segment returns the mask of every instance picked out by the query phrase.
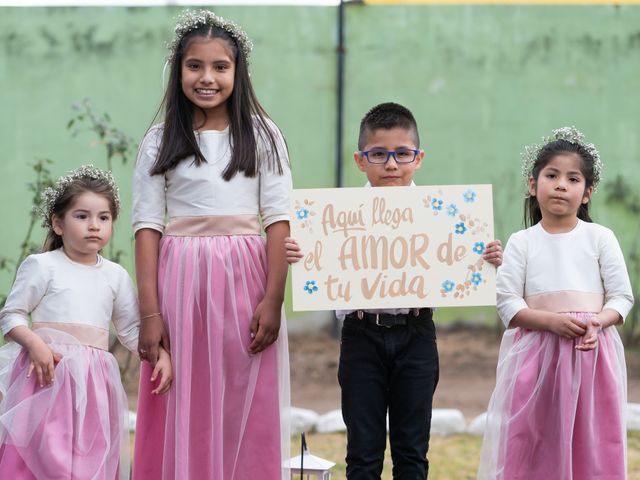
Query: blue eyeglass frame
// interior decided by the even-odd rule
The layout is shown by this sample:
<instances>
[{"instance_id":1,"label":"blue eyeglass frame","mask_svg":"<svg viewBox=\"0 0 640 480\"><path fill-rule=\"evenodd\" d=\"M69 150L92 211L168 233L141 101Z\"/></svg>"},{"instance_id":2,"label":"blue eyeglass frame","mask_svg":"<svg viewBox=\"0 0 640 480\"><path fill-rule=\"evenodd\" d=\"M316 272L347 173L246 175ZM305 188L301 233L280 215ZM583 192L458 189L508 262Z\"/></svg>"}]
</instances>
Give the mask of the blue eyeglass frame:
<instances>
[{"instance_id":1,"label":"blue eyeglass frame","mask_svg":"<svg viewBox=\"0 0 640 480\"><path fill-rule=\"evenodd\" d=\"M402 149L390 151L382 149L370 149L372 150L360 151L359 152L360 155L365 157L369 163L379 165L383 165L387 163L392 155L396 163L401 164L409 164L414 162L421 149ZM369 152L380 152L378 153L386 152L387 156L384 162L376 162L372 161L369 157ZM413 158L409 161L399 161L397 155L398 151L405 152L413 152L414 154Z\"/></svg>"}]
</instances>

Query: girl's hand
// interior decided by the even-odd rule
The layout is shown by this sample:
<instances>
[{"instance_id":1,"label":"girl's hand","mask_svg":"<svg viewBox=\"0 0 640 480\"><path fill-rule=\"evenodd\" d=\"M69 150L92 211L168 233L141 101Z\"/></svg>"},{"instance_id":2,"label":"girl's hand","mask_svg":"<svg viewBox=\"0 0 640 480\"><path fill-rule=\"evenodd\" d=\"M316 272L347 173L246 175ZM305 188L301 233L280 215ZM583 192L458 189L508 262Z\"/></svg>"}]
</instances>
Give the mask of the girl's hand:
<instances>
[{"instance_id":1,"label":"girl's hand","mask_svg":"<svg viewBox=\"0 0 640 480\"><path fill-rule=\"evenodd\" d=\"M304 254L302 253L300 248L297 242L294 238L290 237L285 237L284 242L285 240L286 256L286 260L288 264L292 264L296 263L303 258Z\"/></svg>"},{"instance_id":2,"label":"girl's hand","mask_svg":"<svg viewBox=\"0 0 640 480\"><path fill-rule=\"evenodd\" d=\"M496 267L500 267L502 265L503 253L502 245L500 240L494 240L486 245L486 248L482 256L483 259Z\"/></svg>"},{"instance_id":3,"label":"girl's hand","mask_svg":"<svg viewBox=\"0 0 640 480\"><path fill-rule=\"evenodd\" d=\"M156 395L167 393L171 386L173 378L171 358L168 352L164 349L160 347L159 350L159 358L155 365L151 378L151 382L154 382L160 374L160 379L158 385L151 393Z\"/></svg>"},{"instance_id":4,"label":"girl's hand","mask_svg":"<svg viewBox=\"0 0 640 480\"><path fill-rule=\"evenodd\" d=\"M26 377L30 378L33 372L36 372L38 385L42 387L51 385L54 379L54 366L61 360L62 356L51 349L43 340L36 336L30 343L27 348L29 355L30 363Z\"/></svg>"},{"instance_id":5,"label":"girl's hand","mask_svg":"<svg viewBox=\"0 0 640 480\"><path fill-rule=\"evenodd\" d=\"M253 340L248 348L249 354L255 354L264 350L270 345L275 342L278 337L281 320L281 311L282 303L265 298L257 307L250 326L250 333Z\"/></svg>"},{"instance_id":6,"label":"girl's hand","mask_svg":"<svg viewBox=\"0 0 640 480\"><path fill-rule=\"evenodd\" d=\"M577 337L585 335L587 329L584 323L577 319L567 314L555 314L550 317L548 324L548 330L557 335L569 339L577 338Z\"/></svg>"},{"instance_id":7,"label":"girl's hand","mask_svg":"<svg viewBox=\"0 0 640 480\"><path fill-rule=\"evenodd\" d=\"M597 347L598 339L598 335L602 328L602 324L594 315L587 323L586 333L584 334L582 343L574 348L578 349L576 350L587 351L593 350Z\"/></svg>"},{"instance_id":8,"label":"girl's hand","mask_svg":"<svg viewBox=\"0 0 640 480\"><path fill-rule=\"evenodd\" d=\"M168 352L170 352L170 341L162 318L160 314L141 320L138 349L141 360L146 360L155 367L159 357L159 349L161 345Z\"/></svg>"}]
</instances>

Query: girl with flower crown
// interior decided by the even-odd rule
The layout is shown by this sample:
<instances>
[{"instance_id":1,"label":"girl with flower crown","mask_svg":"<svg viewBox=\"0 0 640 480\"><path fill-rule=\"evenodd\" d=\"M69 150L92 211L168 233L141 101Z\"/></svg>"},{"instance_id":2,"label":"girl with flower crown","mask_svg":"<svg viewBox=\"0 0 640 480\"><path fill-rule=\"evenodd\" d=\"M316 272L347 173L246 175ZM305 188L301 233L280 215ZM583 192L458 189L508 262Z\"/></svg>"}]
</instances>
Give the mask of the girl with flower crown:
<instances>
[{"instance_id":1,"label":"girl with flower crown","mask_svg":"<svg viewBox=\"0 0 640 480\"><path fill-rule=\"evenodd\" d=\"M292 186L286 144L278 128L268 117L255 96L248 71L248 58L252 45L240 27L208 11L186 11L177 24L169 58L170 75L163 102L165 122L150 128L140 146L134 176L133 211L136 251L136 267L142 321L139 352L148 362L142 364L133 474L135 479L279 479L284 476L282 458L289 454L284 414L289 398L287 332L281 313L287 269L283 244L289 230L289 197ZM166 397L151 396L150 368L156 363L159 344L171 350L176 373L173 388ZM260 234L262 226L266 232L266 242Z\"/></svg>"},{"instance_id":2,"label":"girl with flower crown","mask_svg":"<svg viewBox=\"0 0 640 480\"><path fill-rule=\"evenodd\" d=\"M633 304L632 291L622 252L613 231L591 221L588 209L592 194L600 181L602 167L598 152L573 126L556 130L542 144L525 149L523 171L528 183L528 195L525 201L525 224L532 226L512 235L504 251L504 259L497 276L497 306L499 315L507 327L500 350L496 386L490 401L478 479L622 480L626 478L626 429L625 425L626 375L623 346L615 326L623 322Z\"/></svg>"},{"instance_id":3,"label":"girl with flower crown","mask_svg":"<svg viewBox=\"0 0 640 480\"><path fill-rule=\"evenodd\" d=\"M121 266L101 257L99 252L108 243L119 208L118 191L111 174L87 165L61 178L43 194L43 225L49 229L42 254L30 255L20 266L14 285L0 313L0 329L10 343L0 349L0 479L128 479L129 475L127 400L121 383L118 364L108 350L110 321L114 326L118 337L123 345L133 352L137 350L139 322L136 296L131 279ZM159 380L153 394L167 392L172 374L169 354L162 348L153 376Z\"/></svg>"}]
</instances>

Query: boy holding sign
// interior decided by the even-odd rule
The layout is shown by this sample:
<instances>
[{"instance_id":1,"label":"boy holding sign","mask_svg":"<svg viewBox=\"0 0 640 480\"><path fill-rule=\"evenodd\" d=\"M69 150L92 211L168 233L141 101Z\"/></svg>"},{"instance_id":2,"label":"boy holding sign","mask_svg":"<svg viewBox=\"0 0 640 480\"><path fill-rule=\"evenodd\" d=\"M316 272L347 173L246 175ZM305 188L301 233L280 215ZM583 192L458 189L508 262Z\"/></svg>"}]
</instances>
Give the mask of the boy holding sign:
<instances>
[{"instance_id":1,"label":"boy holding sign","mask_svg":"<svg viewBox=\"0 0 640 480\"><path fill-rule=\"evenodd\" d=\"M343 322L338 377L341 388L342 413L347 429L347 476L350 480L363 479L379 479L382 471L386 441L386 424L387 410L389 417L389 439L395 479L426 479L428 474L428 461L426 457L429 441L433 393L438 382L439 368L433 310L429 308L399 308L401 309L339 310L335 313ZM416 122L411 112L403 106L393 103L383 103L372 108L361 121L358 146L354 156L357 167L366 174L369 186L377 187L414 185L413 178L415 171L420 168L424 153L419 147L419 136ZM498 267L502 260L502 249L499 241L488 243L483 258ZM304 256L295 240L288 237L285 241L288 263L295 263Z\"/></svg>"}]
</instances>

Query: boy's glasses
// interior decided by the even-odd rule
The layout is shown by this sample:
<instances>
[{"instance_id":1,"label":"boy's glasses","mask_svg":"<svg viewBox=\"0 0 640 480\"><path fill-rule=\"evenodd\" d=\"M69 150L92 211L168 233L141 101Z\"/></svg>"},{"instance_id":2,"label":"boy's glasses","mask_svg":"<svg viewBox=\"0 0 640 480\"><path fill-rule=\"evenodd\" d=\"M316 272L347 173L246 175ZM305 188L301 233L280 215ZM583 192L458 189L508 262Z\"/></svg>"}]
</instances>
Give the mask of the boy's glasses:
<instances>
[{"instance_id":1,"label":"boy's glasses","mask_svg":"<svg viewBox=\"0 0 640 480\"><path fill-rule=\"evenodd\" d=\"M405 164L412 163L415 159L420 150L414 149L399 149L394 151L390 151L379 149L371 149L373 150L361 151L359 153L366 158L369 163L376 164L386 164L392 156L397 164Z\"/></svg>"}]
</instances>

